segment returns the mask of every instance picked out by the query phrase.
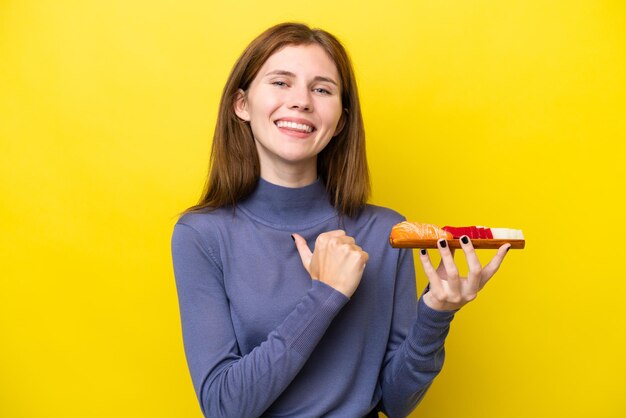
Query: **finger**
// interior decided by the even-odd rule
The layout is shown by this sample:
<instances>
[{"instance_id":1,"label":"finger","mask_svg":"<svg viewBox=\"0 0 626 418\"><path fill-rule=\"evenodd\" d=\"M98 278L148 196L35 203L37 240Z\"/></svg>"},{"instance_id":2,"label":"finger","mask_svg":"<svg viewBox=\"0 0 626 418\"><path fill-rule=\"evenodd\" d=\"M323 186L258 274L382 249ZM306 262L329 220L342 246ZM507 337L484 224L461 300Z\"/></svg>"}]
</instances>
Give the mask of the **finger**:
<instances>
[{"instance_id":1,"label":"finger","mask_svg":"<svg viewBox=\"0 0 626 418\"><path fill-rule=\"evenodd\" d=\"M336 240L346 236L345 231L341 230L335 230L329 231L323 233L318 236L315 242L315 249L325 247L330 244L333 245L337 242Z\"/></svg>"},{"instance_id":2,"label":"finger","mask_svg":"<svg viewBox=\"0 0 626 418\"><path fill-rule=\"evenodd\" d=\"M363 267L367 262L369 260L369 256L367 252L363 251L361 247L355 244L354 242L350 243L342 243L341 250L345 252L355 264L355 265Z\"/></svg>"},{"instance_id":3,"label":"finger","mask_svg":"<svg viewBox=\"0 0 626 418\"><path fill-rule=\"evenodd\" d=\"M420 253L420 260L422 264L425 273L428 279L430 284L433 291L439 291L442 287L441 280L437 272L434 268L432 264L429 256L427 250L421 248Z\"/></svg>"},{"instance_id":4,"label":"finger","mask_svg":"<svg viewBox=\"0 0 626 418\"><path fill-rule=\"evenodd\" d=\"M447 272L445 267L443 258L441 257L438 265L436 270L440 277L445 277L447 276ZM448 245L448 248L453 259L455 253L455 249L451 248Z\"/></svg>"},{"instance_id":5,"label":"finger","mask_svg":"<svg viewBox=\"0 0 626 418\"><path fill-rule=\"evenodd\" d=\"M295 233L291 235L294 240L297 249L301 258L303 265L310 275L310 267L312 256L313 255L306 241L303 237Z\"/></svg>"},{"instance_id":6,"label":"finger","mask_svg":"<svg viewBox=\"0 0 626 418\"><path fill-rule=\"evenodd\" d=\"M436 270L440 278L441 277L447 277L447 272L444 263L443 258L441 258Z\"/></svg>"},{"instance_id":7,"label":"finger","mask_svg":"<svg viewBox=\"0 0 626 418\"><path fill-rule=\"evenodd\" d=\"M441 257L443 265L444 265L449 286L452 291L457 294L460 294L460 288L459 273L449 248L445 239L440 239L437 243Z\"/></svg>"},{"instance_id":8,"label":"finger","mask_svg":"<svg viewBox=\"0 0 626 418\"><path fill-rule=\"evenodd\" d=\"M360 252L361 271L364 270L369 259L369 255L367 252L363 251Z\"/></svg>"},{"instance_id":9,"label":"finger","mask_svg":"<svg viewBox=\"0 0 626 418\"><path fill-rule=\"evenodd\" d=\"M474 248L470 238L466 235L463 235L460 240L461 248L463 249L468 267L468 280L471 287L477 290L480 284L481 265Z\"/></svg>"},{"instance_id":10,"label":"finger","mask_svg":"<svg viewBox=\"0 0 626 418\"><path fill-rule=\"evenodd\" d=\"M482 269L481 278L481 286L484 286L491 277L496 273L504 259L509 250L511 246L510 244L503 244L498 250L498 251L491 261Z\"/></svg>"},{"instance_id":11,"label":"finger","mask_svg":"<svg viewBox=\"0 0 626 418\"><path fill-rule=\"evenodd\" d=\"M437 268L437 272L440 276L441 277L445 277L447 274L445 267L443 258L441 258ZM455 251L455 249L448 246L452 259L454 259Z\"/></svg>"},{"instance_id":12,"label":"finger","mask_svg":"<svg viewBox=\"0 0 626 418\"><path fill-rule=\"evenodd\" d=\"M333 239L335 239L337 243L343 244L347 244L352 246L356 246L356 243L354 238L350 236L346 235L342 235L344 236L338 236Z\"/></svg>"},{"instance_id":13,"label":"finger","mask_svg":"<svg viewBox=\"0 0 626 418\"><path fill-rule=\"evenodd\" d=\"M346 236L346 232L343 230L331 230L333 231L329 231L322 234L320 235L325 235L333 237Z\"/></svg>"}]
</instances>

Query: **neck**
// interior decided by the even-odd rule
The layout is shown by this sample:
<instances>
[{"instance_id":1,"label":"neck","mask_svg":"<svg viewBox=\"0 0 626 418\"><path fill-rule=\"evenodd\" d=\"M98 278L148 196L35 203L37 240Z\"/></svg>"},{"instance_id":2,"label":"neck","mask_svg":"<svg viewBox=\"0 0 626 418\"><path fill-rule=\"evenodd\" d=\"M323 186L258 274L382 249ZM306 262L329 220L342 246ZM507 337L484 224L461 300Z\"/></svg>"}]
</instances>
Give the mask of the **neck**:
<instances>
[{"instance_id":1,"label":"neck","mask_svg":"<svg viewBox=\"0 0 626 418\"><path fill-rule=\"evenodd\" d=\"M251 214L256 218L275 226L286 227L301 227L304 225L313 224L337 215L336 211L329 201L325 187L322 181L317 179L307 186L296 188L278 185L261 178L252 194L245 200L239 203L239 207Z\"/></svg>"},{"instance_id":2,"label":"neck","mask_svg":"<svg viewBox=\"0 0 626 418\"><path fill-rule=\"evenodd\" d=\"M294 188L303 187L311 184L317 180L317 161L314 159L303 164L286 164L282 165L272 164L261 164L260 174L263 179L273 184L285 187Z\"/></svg>"}]
</instances>

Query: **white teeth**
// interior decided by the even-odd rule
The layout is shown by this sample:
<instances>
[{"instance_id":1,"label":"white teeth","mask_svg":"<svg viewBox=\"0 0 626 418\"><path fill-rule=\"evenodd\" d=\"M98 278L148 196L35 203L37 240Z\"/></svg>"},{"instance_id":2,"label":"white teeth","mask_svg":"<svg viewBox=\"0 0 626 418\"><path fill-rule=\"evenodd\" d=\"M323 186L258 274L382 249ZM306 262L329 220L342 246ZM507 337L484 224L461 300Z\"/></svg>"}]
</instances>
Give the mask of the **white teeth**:
<instances>
[{"instance_id":1,"label":"white teeth","mask_svg":"<svg viewBox=\"0 0 626 418\"><path fill-rule=\"evenodd\" d=\"M298 130L309 133L313 131L313 127L308 125L300 124L294 122L284 121L281 120L276 122L277 127L286 127L292 129Z\"/></svg>"}]
</instances>

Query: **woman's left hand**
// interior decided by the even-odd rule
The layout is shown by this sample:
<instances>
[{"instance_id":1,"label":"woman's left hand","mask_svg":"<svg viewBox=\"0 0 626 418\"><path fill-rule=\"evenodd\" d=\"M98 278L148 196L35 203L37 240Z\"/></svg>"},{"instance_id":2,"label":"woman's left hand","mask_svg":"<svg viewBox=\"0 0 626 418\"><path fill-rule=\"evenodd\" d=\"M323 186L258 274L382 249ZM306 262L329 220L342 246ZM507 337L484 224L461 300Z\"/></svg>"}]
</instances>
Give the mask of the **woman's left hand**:
<instances>
[{"instance_id":1,"label":"woman's left hand","mask_svg":"<svg viewBox=\"0 0 626 418\"><path fill-rule=\"evenodd\" d=\"M423 295L424 301L429 307L436 310L445 311L457 310L475 298L479 292L496 272L500 266L511 244L504 244L499 248L497 253L489 263L482 267L469 238L464 235L460 240L469 268L467 277L460 277L457 267L454 261L453 254L444 239L438 241L438 247L441 257L441 262L437 269L433 268L427 250L420 250L420 258L426 275L430 284L429 291ZM462 242L466 239L467 243Z\"/></svg>"}]
</instances>

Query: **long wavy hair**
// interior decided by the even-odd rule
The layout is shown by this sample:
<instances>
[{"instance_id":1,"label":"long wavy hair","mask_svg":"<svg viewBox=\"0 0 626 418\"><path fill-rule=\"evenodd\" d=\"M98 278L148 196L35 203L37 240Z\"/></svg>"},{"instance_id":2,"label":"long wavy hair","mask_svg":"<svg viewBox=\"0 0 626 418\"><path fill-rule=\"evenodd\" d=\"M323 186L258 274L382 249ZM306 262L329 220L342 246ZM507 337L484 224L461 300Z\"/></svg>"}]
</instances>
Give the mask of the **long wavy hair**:
<instances>
[{"instance_id":1,"label":"long wavy hair","mask_svg":"<svg viewBox=\"0 0 626 418\"><path fill-rule=\"evenodd\" d=\"M282 23L268 29L251 42L236 62L229 76L222 95L212 146L208 175L200 201L184 212L204 211L227 206L235 207L237 203L249 196L257 185L260 175L260 163L251 127L235 114L234 108L239 88L247 93L249 87L259 70L270 56L282 48L291 45L320 45L336 65L340 78L344 125L339 134L333 138L317 157L317 174L324 183L331 203L341 215L355 216L369 198L370 186L365 147L365 135L356 81L350 58L341 43L332 34L320 29L312 29L302 23Z\"/></svg>"}]
</instances>

